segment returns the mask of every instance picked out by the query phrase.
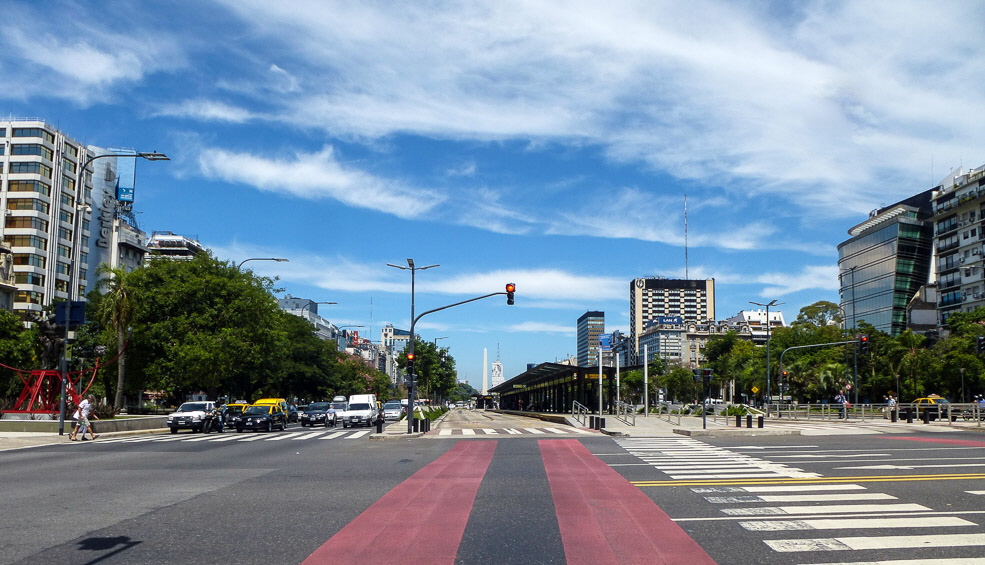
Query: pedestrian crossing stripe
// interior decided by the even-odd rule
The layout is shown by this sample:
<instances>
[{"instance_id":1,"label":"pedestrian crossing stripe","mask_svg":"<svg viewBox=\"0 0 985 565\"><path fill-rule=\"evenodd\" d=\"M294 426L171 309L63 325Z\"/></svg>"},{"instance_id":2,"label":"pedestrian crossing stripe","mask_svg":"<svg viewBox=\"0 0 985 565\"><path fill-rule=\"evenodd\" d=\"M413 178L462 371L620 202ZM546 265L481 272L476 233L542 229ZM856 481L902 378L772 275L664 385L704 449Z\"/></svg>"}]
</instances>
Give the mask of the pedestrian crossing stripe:
<instances>
[{"instance_id":1,"label":"pedestrian crossing stripe","mask_svg":"<svg viewBox=\"0 0 985 565\"><path fill-rule=\"evenodd\" d=\"M873 529L911 528L962 527L979 526L975 523L955 516L941 516L937 517L924 517L919 520L915 520L911 517L891 518L886 517L846 519L847 518L828 519L740 521L740 526L749 531L793 531L850 529L854 530Z\"/></svg>"},{"instance_id":2,"label":"pedestrian crossing stripe","mask_svg":"<svg viewBox=\"0 0 985 565\"><path fill-rule=\"evenodd\" d=\"M940 535L906 536L878 536L800 539L790 539L764 540L767 545L778 552L833 551L856 550L925 548L945 548L979 546L985 546L985 534L938 534ZM952 562L964 562L959 559Z\"/></svg>"},{"instance_id":3,"label":"pedestrian crossing stripe","mask_svg":"<svg viewBox=\"0 0 985 565\"><path fill-rule=\"evenodd\" d=\"M513 435L545 435L549 434L562 435L569 435L573 433L592 435L597 435L597 432L570 427L566 428L544 427L546 428L508 428L504 429L486 428L445 428L438 430L437 437L462 436L474 437L483 435L500 436L504 434Z\"/></svg>"}]
</instances>

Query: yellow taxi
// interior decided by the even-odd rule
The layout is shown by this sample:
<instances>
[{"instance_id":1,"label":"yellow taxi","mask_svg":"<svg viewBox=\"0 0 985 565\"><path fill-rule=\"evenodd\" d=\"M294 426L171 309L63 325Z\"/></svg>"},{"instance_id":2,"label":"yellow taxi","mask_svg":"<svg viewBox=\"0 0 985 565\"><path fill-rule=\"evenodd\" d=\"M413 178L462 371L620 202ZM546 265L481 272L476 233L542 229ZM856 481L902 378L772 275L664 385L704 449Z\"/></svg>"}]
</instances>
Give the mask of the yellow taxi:
<instances>
[{"instance_id":1,"label":"yellow taxi","mask_svg":"<svg viewBox=\"0 0 985 565\"><path fill-rule=\"evenodd\" d=\"M912 402L912 406L916 408L918 418L922 418L922 414L926 413L929 420L935 420L941 417L947 417L947 412L949 403L947 399L938 395L932 395L927 397L917 398Z\"/></svg>"}]
</instances>

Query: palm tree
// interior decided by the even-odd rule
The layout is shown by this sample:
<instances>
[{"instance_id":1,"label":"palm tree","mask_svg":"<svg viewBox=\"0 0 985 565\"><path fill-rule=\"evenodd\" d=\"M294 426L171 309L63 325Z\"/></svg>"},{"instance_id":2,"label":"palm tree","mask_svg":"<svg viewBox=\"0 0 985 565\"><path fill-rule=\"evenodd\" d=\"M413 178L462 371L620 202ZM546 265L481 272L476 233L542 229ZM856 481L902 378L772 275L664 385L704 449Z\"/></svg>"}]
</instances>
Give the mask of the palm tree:
<instances>
[{"instance_id":1,"label":"palm tree","mask_svg":"<svg viewBox=\"0 0 985 565\"><path fill-rule=\"evenodd\" d=\"M99 266L97 270L98 275L108 275L100 280L100 285L105 288L105 293L99 304L97 315L99 321L108 327L115 329L117 338L117 351L120 352L117 366L118 370L118 376L116 392L114 402L114 408L118 410L122 409L126 371L126 354L125 349L127 333L134 315L135 305L134 291L131 281L131 273L122 268L112 268L104 264Z\"/></svg>"}]
</instances>

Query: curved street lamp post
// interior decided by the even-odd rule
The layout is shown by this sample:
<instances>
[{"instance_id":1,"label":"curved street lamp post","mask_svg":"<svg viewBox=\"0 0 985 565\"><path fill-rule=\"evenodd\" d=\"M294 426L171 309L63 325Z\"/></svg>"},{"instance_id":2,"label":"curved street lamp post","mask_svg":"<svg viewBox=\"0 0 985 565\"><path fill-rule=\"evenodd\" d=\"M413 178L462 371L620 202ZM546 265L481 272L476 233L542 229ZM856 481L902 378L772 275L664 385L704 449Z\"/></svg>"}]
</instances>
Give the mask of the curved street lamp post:
<instances>
[{"instance_id":1,"label":"curved street lamp post","mask_svg":"<svg viewBox=\"0 0 985 565\"><path fill-rule=\"evenodd\" d=\"M770 405L771 401L770 362L771 325L769 317L769 311L770 307L784 304L786 303L779 303L775 299L766 304L750 301L748 303L761 307L765 307L766 311L766 329L767 333L766 354L766 416L769 417ZM782 390L781 392L781 400L782 398Z\"/></svg>"}]
</instances>

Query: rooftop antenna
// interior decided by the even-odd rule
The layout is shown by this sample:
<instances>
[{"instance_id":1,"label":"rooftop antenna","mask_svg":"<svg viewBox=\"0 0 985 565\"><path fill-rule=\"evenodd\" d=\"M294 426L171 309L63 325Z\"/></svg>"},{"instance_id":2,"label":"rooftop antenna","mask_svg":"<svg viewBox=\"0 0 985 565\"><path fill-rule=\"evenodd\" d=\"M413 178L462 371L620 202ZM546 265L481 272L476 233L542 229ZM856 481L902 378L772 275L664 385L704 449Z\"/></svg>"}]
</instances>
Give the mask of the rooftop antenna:
<instances>
[{"instance_id":1,"label":"rooftop antenna","mask_svg":"<svg viewBox=\"0 0 985 565\"><path fill-rule=\"evenodd\" d=\"M686 192L684 195L684 239L685 247L684 245L685 257L685 280L689 280L688 269L688 227L687 204Z\"/></svg>"}]
</instances>

